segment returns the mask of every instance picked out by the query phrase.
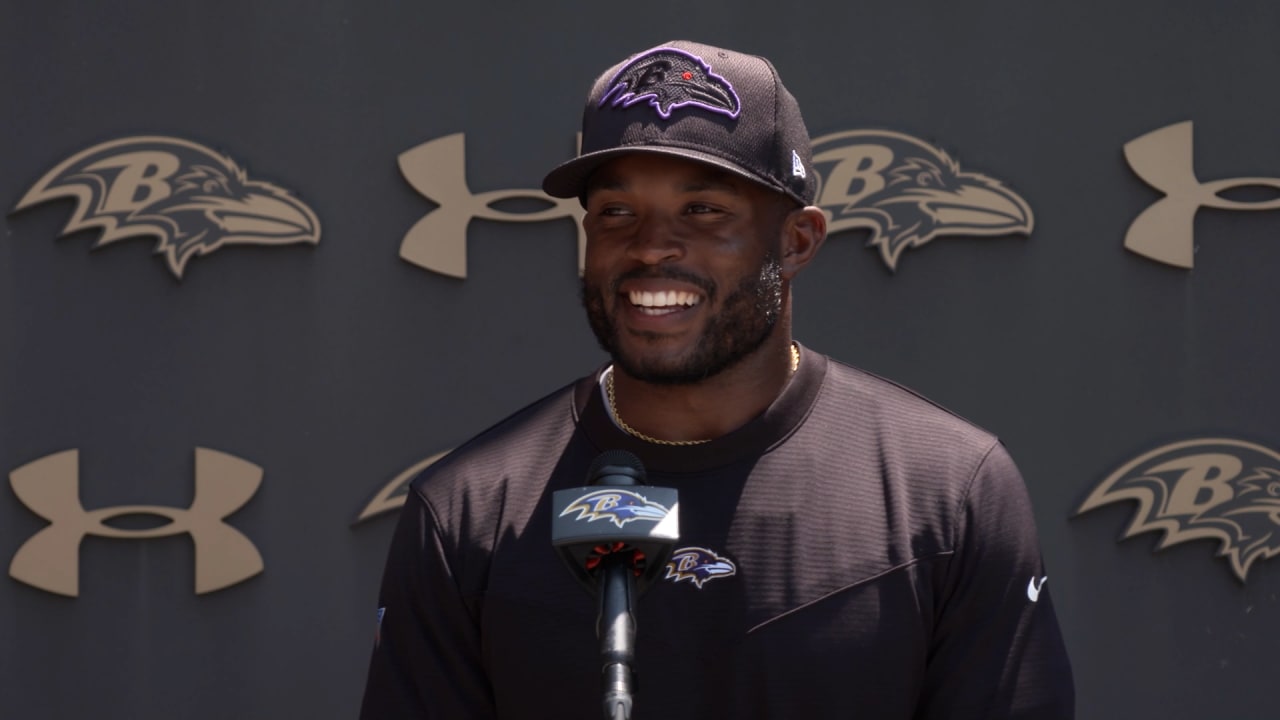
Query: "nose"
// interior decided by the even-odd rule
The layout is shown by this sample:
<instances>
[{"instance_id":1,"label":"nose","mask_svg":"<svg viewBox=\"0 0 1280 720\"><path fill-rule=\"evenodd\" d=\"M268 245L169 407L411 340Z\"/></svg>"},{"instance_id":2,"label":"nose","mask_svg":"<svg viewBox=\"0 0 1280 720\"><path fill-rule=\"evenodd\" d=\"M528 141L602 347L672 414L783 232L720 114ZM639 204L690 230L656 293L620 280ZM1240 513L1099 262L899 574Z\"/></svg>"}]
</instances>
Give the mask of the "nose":
<instances>
[{"instance_id":1,"label":"nose","mask_svg":"<svg viewBox=\"0 0 1280 720\"><path fill-rule=\"evenodd\" d=\"M640 219L628 247L628 253L632 258L649 265L655 265L676 260L684 256L685 248L683 241L678 237L674 227L660 217L651 214Z\"/></svg>"}]
</instances>

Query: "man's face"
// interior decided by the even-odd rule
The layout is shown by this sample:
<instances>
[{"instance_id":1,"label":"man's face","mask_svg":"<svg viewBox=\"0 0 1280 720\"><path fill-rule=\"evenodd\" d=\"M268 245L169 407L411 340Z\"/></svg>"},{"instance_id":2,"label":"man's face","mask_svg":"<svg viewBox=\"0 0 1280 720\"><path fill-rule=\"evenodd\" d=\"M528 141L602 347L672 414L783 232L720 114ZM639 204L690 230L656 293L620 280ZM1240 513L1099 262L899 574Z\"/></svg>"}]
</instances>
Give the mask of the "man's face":
<instances>
[{"instance_id":1,"label":"man's face","mask_svg":"<svg viewBox=\"0 0 1280 720\"><path fill-rule=\"evenodd\" d=\"M585 227L587 242L582 295L591 327L601 346L628 375L650 382L669 384L693 383L721 372L758 348L770 336L783 306L783 278L778 260L787 205L781 196L747 180L698 162L637 152L611 161L594 174L588 188Z\"/></svg>"}]
</instances>

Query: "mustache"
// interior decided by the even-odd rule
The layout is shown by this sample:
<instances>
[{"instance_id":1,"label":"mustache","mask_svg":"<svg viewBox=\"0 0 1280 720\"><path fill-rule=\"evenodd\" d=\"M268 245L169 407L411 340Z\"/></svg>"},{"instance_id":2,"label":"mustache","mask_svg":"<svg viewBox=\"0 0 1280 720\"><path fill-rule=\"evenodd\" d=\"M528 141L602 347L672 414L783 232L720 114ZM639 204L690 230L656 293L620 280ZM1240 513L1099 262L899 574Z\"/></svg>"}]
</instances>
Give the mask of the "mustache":
<instances>
[{"instance_id":1,"label":"mustache","mask_svg":"<svg viewBox=\"0 0 1280 720\"><path fill-rule=\"evenodd\" d=\"M699 288L709 299L713 298L716 290L716 284L712 281L690 271L675 267L662 266L640 267L624 273L614 278L610 285L610 293L617 294L620 290L620 286L625 282L631 280L660 279L684 282Z\"/></svg>"}]
</instances>

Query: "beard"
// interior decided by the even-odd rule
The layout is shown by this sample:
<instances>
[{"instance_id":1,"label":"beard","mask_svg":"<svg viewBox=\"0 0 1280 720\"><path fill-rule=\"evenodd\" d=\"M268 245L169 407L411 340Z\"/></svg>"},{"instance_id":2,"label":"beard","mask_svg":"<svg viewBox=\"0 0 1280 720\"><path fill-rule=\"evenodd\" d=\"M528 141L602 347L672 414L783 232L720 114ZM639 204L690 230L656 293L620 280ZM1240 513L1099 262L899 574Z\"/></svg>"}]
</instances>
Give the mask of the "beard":
<instances>
[{"instance_id":1,"label":"beard","mask_svg":"<svg viewBox=\"0 0 1280 720\"><path fill-rule=\"evenodd\" d=\"M601 348L610 355L613 363L631 377L654 384L673 385L694 384L728 369L758 349L771 334L781 314L783 300L781 267L776 252L769 252L757 272L745 274L724 300L718 313L709 318L695 347L680 357L658 359L629 354L621 350L615 312L608 311L605 292L601 286L583 277L581 295L589 324ZM609 284L608 295L620 303L618 289L623 281L633 279L671 279L693 284L703 291L707 305L715 301L720 288L712 281L676 268L659 266L652 268L639 268L616 278ZM653 333L636 333L640 339L659 339L661 335Z\"/></svg>"}]
</instances>

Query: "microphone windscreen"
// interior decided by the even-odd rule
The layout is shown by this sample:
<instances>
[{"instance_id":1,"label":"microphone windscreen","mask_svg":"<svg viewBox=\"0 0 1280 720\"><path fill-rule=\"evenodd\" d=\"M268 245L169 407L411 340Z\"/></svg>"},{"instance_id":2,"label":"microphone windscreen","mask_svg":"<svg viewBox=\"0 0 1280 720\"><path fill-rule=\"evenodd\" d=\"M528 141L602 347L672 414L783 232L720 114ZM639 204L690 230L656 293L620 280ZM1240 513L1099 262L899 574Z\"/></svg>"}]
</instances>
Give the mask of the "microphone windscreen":
<instances>
[{"instance_id":1,"label":"microphone windscreen","mask_svg":"<svg viewBox=\"0 0 1280 720\"><path fill-rule=\"evenodd\" d=\"M587 485L604 484L643 484L647 476L643 463L636 455L626 450L612 449L601 453L592 463L587 474ZM624 478L631 478L630 483Z\"/></svg>"}]
</instances>

